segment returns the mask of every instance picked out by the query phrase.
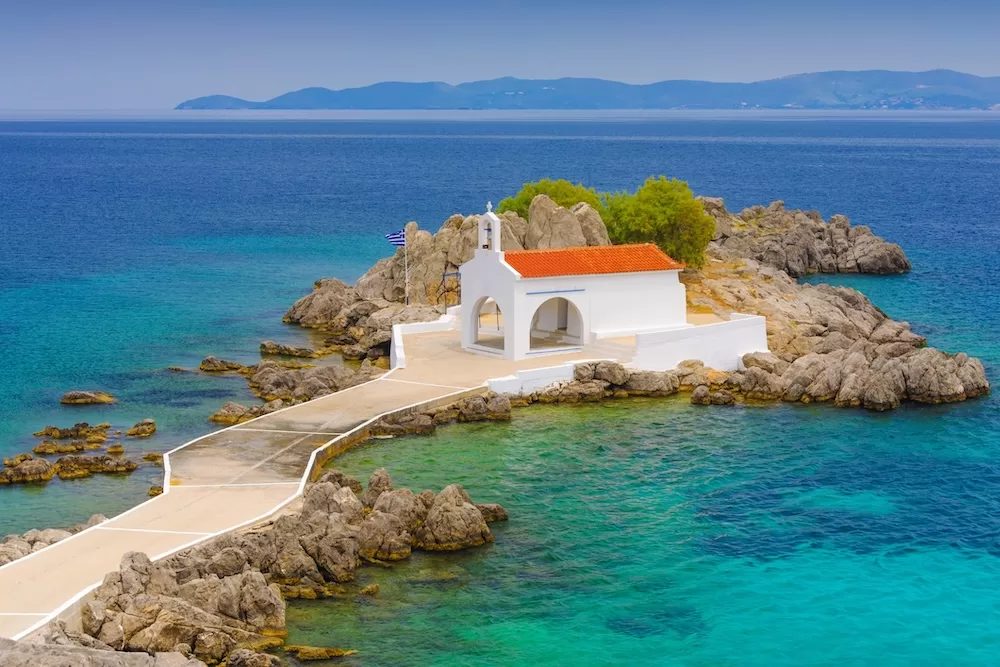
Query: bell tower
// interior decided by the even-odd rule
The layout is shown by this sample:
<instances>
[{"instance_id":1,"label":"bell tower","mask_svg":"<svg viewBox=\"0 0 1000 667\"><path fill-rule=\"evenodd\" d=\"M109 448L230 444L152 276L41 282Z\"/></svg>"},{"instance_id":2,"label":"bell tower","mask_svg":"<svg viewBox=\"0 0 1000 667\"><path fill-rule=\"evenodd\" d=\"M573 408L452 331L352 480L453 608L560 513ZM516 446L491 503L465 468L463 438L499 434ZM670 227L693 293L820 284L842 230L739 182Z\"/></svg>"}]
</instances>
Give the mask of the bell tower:
<instances>
[{"instance_id":1,"label":"bell tower","mask_svg":"<svg viewBox=\"0 0 1000 667\"><path fill-rule=\"evenodd\" d=\"M492 251L498 253L502 252L501 246L502 230L502 221L493 211L491 202L487 202L487 212L479 216L478 227L478 241L477 252L482 251Z\"/></svg>"}]
</instances>

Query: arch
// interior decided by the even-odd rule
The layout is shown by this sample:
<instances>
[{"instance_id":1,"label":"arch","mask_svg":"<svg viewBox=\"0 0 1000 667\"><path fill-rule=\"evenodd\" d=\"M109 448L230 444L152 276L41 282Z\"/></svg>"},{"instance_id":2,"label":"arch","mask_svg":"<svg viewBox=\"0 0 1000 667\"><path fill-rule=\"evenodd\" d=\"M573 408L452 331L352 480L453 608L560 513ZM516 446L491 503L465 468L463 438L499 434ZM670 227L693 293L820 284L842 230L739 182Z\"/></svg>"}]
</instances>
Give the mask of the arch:
<instances>
[{"instance_id":1,"label":"arch","mask_svg":"<svg viewBox=\"0 0 1000 667\"><path fill-rule=\"evenodd\" d=\"M540 304L532 315L529 332L529 350L537 350L573 346L582 346L584 342L584 322L580 309L569 299L562 297L553 297Z\"/></svg>"},{"instance_id":2,"label":"arch","mask_svg":"<svg viewBox=\"0 0 1000 667\"><path fill-rule=\"evenodd\" d=\"M482 296L475 302L469 322L471 333L471 343L501 353L505 351L505 345L506 331L504 325L503 312L496 300L488 296Z\"/></svg>"}]
</instances>

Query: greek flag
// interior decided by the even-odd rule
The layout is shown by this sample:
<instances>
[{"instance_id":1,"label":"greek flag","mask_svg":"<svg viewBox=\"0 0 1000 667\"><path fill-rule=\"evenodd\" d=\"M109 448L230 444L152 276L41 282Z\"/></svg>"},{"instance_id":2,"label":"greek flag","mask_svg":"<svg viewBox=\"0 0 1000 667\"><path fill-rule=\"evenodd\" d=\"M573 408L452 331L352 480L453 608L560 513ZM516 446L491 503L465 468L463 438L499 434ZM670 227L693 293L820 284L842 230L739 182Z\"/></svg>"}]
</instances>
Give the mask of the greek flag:
<instances>
[{"instance_id":1,"label":"greek flag","mask_svg":"<svg viewBox=\"0 0 1000 667\"><path fill-rule=\"evenodd\" d=\"M406 247L406 240L405 229L396 232L384 235L385 237L393 246L400 247Z\"/></svg>"}]
</instances>

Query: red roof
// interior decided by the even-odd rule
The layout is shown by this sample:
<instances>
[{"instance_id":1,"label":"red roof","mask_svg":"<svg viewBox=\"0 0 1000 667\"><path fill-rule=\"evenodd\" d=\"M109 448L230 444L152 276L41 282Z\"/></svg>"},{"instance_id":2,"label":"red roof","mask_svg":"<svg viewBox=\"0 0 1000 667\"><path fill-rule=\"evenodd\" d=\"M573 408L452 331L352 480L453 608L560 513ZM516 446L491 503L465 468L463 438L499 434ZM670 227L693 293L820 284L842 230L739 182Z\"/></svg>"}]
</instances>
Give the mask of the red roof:
<instances>
[{"instance_id":1,"label":"red roof","mask_svg":"<svg viewBox=\"0 0 1000 667\"><path fill-rule=\"evenodd\" d=\"M684 265L672 259L653 244L597 246L513 251L504 252L505 261L524 278L535 278L562 276L625 273L684 269Z\"/></svg>"}]
</instances>

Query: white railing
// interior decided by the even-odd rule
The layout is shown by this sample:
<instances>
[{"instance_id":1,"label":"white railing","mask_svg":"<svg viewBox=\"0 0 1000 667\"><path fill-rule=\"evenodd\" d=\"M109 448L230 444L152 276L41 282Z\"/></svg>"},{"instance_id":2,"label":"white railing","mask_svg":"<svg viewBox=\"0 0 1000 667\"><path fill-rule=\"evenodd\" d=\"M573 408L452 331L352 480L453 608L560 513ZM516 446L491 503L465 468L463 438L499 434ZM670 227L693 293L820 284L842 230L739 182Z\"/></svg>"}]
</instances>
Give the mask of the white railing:
<instances>
[{"instance_id":1,"label":"white railing","mask_svg":"<svg viewBox=\"0 0 1000 667\"><path fill-rule=\"evenodd\" d=\"M636 369L662 371L673 369L682 361L693 359L701 360L706 366L723 371L737 370L740 366L743 355L752 352L767 352L766 319L761 316L733 313L729 321L696 326L690 326L636 335L636 354L630 366Z\"/></svg>"}]
</instances>

